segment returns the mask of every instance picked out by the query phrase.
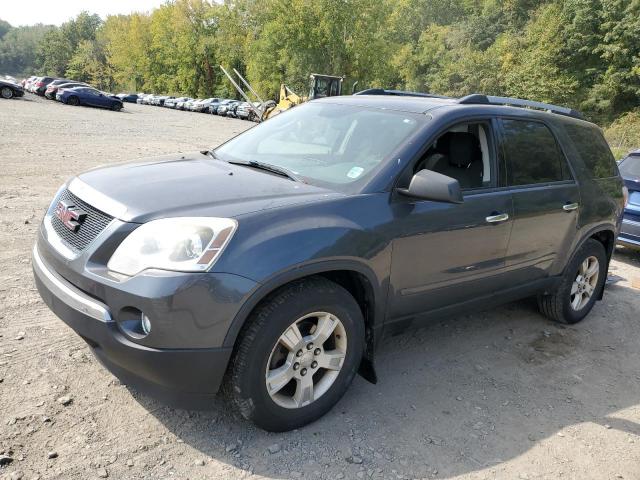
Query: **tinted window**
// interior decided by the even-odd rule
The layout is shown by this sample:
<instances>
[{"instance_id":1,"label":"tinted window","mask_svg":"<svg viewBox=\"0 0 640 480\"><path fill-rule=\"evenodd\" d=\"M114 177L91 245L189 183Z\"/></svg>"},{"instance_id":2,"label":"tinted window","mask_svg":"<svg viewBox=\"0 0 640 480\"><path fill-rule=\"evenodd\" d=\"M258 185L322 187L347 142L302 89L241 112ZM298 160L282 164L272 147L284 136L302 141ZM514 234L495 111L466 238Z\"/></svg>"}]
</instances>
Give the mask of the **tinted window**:
<instances>
[{"instance_id":1,"label":"tinted window","mask_svg":"<svg viewBox=\"0 0 640 480\"><path fill-rule=\"evenodd\" d=\"M565 159L551 131L543 123L535 122L504 119L503 123L504 133L504 152L507 162L507 177L508 184L513 186L552 182L570 179L571 175Z\"/></svg>"},{"instance_id":2,"label":"tinted window","mask_svg":"<svg viewBox=\"0 0 640 480\"><path fill-rule=\"evenodd\" d=\"M568 124L565 128L572 140L587 169L593 178L605 178L617 175L615 159L607 143L599 129L593 126L588 126L576 124Z\"/></svg>"}]
</instances>

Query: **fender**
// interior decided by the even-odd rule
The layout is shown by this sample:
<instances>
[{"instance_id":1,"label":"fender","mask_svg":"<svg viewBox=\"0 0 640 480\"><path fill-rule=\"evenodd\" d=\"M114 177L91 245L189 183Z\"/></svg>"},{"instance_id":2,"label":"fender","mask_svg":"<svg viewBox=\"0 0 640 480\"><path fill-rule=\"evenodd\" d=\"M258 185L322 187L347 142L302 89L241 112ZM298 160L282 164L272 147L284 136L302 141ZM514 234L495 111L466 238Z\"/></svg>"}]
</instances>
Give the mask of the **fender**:
<instances>
[{"instance_id":1,"label":"fender","mask_svg":"<svg viewBox=\"0 0 640 480\"><path fill-rule=\"evenodd\" d=\"M373 270L368 266L360 261L349 259L337 259L333 260L322 260L293 266L270 277L255 288L232 321L223 343L223 347L233 347L240 331L253 310L268 294L292 281L320 273L342 270L353 271L362 274L368 280L372 290L374 309L372 321L372 329L374 336L374 345L379 336L385 318L387 291L389 282L388 278L378 279Z\"/></svg>"}]
</instances>

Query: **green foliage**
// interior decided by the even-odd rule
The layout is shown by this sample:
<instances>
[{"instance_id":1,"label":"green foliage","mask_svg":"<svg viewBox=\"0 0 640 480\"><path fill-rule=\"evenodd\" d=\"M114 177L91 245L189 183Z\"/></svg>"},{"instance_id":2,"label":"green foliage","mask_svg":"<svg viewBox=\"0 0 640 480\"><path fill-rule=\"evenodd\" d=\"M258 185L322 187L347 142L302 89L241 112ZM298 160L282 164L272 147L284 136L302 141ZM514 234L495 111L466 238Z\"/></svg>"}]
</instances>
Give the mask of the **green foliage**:
<instances>
[{"instance_id":1,"label":"green foliage","mask_svg":"<svg viewBox=\"0 0 640 480\"><path fill-rule=\"evenodd\" d=\"M2 39L7 32L12 29L12 25L5 21L0 19L0 39Z\"/></svg>"},{"instance_id":2,"label":"green foliage","mask_svg":"<svg viewBox=\"0 0 640 480\"><path fill-rule=\"evenodd\" d=\"M37 53L41 66L38 73L56 76L64 76L76 51L82 45L85 52L87 47L84 42L88 41L91 42L95 41L98 28L102 25L102 21L98 15L92 15L86 12L82 12L74 19L64 23L61 27L49 30L40 44Z\"/></svg>"},{"instance_id":3,"label":"green foliage","mask_svg":"<svg viewBox=\"0 0 640 480\"><path fill-rule=\"evenodd\" d=\"M605 135L617 159L621 159L625 154L640 147L640 108L623 115L605 129Z\"/></svg>"},{"instance_id":4,"label":"green foliage","mask_svg":"<svg viewBox=\"0 0 640 480\"><path fill-rule=\"evenodd\" d=\"M32 74L35 70L39 69L40 63L39 59L36 53L40 44L44 41L45 35L54 27L40 25L10 28L2 35L2 22L0 22L0 74L6 74L23 75Z\"/></svg>"}]
</instances>

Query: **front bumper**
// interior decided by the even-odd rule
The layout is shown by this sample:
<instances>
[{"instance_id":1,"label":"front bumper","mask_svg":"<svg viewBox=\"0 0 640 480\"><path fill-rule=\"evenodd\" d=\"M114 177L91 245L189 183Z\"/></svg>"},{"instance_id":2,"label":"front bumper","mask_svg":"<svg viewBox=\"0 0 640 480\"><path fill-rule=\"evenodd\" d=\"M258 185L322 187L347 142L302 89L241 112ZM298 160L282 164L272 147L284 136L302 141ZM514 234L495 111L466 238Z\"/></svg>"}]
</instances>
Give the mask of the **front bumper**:
<instances>
[{"instance_id":1,"label":"front bumper","mask_svg":"<svg viewBox=\"0 0 640 480\"><path fill-rule=\"evenodd\" d=\"M220 387L232 350L224 347L188 349L182 348L167 349L150 347L134 342L122 333L110 307L84 292L63 278L45 260L36 245L33 252L33 268L36 285L41 296L50 309L87 342L100 362L125 384L175 407L204 409L212 406L212 398Z\"/></svg>"}]
</instances>

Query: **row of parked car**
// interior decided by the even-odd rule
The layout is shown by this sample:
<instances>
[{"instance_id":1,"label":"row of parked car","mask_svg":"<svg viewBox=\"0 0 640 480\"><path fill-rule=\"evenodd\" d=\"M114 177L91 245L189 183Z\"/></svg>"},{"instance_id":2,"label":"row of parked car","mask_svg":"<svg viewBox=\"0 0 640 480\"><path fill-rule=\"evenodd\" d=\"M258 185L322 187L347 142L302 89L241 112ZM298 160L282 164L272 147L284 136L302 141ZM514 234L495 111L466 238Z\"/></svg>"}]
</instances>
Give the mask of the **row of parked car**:
<instances>
[{"instance_id":1,"label":"row of parked car","mask_svg":"<svg viewBox=\"0 0 640 480\"><path fill-rule=\"evenodd\" d=\"M87 83L70 79L58 78L47 76L44 77L32 76L23 80L21 84L24 90L51 100L56 100L69 105L76 106L80 105L105 108L117 111L123 109L123 101L117 96L97 89Z\"/></svg>"},{"instance_id":2,"label":"row of parked car","mask_svg":"<svg viewBox=\"0 0 640 480\"><path fill-rule=\"evenodd\" d=\"M121 94L130 99L124 101L131 101L140 104L158 106L179 110L210 114L252 121L257 121L260 115L259 108L261 104L258 102L252 103L230 99L216 98L196 99L189 97L178 97L141 93L136 94Z\"/></svg>"}]
</instances>

